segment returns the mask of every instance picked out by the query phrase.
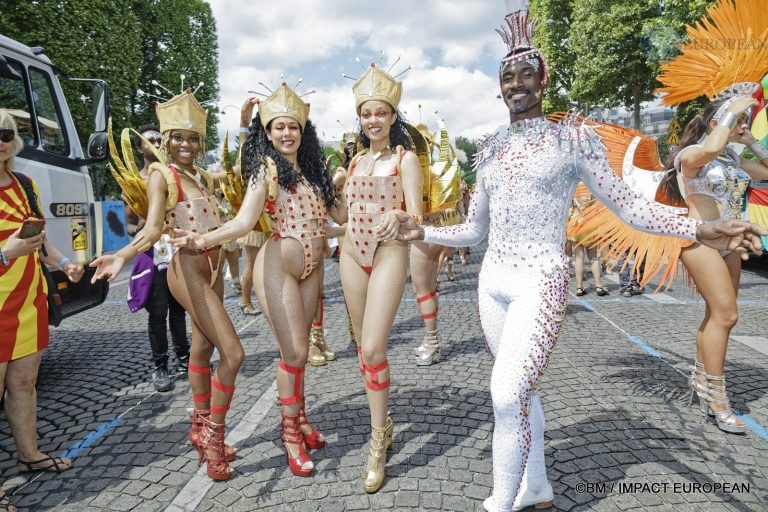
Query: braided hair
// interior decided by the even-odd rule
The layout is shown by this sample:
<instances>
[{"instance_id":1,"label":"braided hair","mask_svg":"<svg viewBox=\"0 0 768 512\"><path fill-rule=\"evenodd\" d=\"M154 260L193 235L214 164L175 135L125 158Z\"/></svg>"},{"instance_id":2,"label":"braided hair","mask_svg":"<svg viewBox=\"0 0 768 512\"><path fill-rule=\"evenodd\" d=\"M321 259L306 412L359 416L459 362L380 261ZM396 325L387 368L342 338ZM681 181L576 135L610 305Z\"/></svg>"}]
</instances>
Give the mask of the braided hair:
<instances>
[{"instance_id":1,"label":"braided hair","mask_svg":"<svg viewBox=\"0 0 768 512\"><path fill-rule=\"evenodd\" d=\"M275 149L273 143L268 139L267 134L271 126L271 122L264 128L257 112L249 128L249 134L243 146L242 163L244 181L248 183L251 177L266 172L264 165L267 157L274 161L276 166L279 186L288 191L300 182L303 175L328 208L334 206L337 202L330 174L325 164L325 156L312 121L308 119L302 133L301 142L297 152L297 160L301 173L284 157Z\"/></svg>"}]
</instances>

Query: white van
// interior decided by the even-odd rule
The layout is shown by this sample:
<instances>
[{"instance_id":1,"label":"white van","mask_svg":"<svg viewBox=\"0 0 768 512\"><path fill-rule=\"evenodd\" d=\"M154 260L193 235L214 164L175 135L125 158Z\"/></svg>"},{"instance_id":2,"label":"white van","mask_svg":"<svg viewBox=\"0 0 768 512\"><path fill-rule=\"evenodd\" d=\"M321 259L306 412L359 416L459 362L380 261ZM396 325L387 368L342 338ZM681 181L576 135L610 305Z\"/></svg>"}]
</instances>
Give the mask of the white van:
<instances>
[{"instance_id":1,"label":"white van","mask_svg":"<svg viewBox=\"0 0 768 512\"><path fill-rule=\"evenodd\" d=\"M46 234L56 247L73 261L86 264L101 252L102 226L100 204L95 201L92 179L86 165L106 160L107 156L106 130L109 113L107 83L101 80L68 78L52 63L41 48L32 48L0 35L0 107L5 108L15 119L24 147L16 159L16 171L31 177L38 184L40 192L40 208L46 219ZM84 155L62 85L63 80L78 83L77 91L88 90L73 100L91 106L93 125L88 144L88 157ZM91 287L70 285L59 270L52 272L62 296L64 315L68 316L104 301L78 297L79 292L92 292Z\"/></svg>"}]
</instances>

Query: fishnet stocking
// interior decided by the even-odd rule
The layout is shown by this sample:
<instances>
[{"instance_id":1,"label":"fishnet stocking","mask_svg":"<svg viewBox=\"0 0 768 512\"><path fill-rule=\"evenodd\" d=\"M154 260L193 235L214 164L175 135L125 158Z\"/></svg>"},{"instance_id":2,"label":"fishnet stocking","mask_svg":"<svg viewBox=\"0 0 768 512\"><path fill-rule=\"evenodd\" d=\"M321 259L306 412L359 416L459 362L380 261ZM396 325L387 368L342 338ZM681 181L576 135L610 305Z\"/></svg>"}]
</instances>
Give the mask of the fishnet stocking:
<instances>
[{"instance_id":1,"label":"fishnet stocking","mask_svg":"<svg viewBox=\"0 0 768 512\"><path fill-rule=\"evenodd\" d=\"M421 242L413 242L411 246L410 259L411 276L415 295L419 298L427 297L435 290L439 269L438 260L443 247L436 244L428 244ZM429 298L417 303L420 314L423 318L426 330L433 331L437 329L438 298L436 294Z\"/></svg>"},{"instance_id":2,"label":"fishnet stocking","mask_svg":"<svg viewBox=\"0 0 768 512\"><path fill-rule=\"evenodd\" d=\"M257 255L254 271L254 283L258 300L276 338L282 360L289 366L303 368L307 361L309 332L322 282L322 274L315 269L306 279L300 280L304 265L303 252L299 243L295 239L285 238L276 240L270 238ZM277 386L280 399L294 396L294 379L292 375L278 370ZM301 404L292 404L283 407L284 412L291 415L297 415ZM310 241L322 245L322 237ZM299 388L303 395L303 374Z\"/></svg>"},{"instance_id":3,"label":"fishnet stocking","mask_svg":"<svg viewBox=\"0 0 768 512\"><path fill-rule=\"evenodd\" d=\"M396 313L402 298L407 274L407 246L401 242L384 242L379 244L374 257L371 275L355 262L351 243L344 244L340 261L340 269L342 285L354 332L361 348L361 368L364 364L373 367L379 367L387 358L387 344ZM371 413L371 425L377 427L384 427L386 423L389 387L381 390L374 390L369 387L371 375L366 374L366 391ZM390 379L390 372L388 368L378 373L378 382L384 382Z\"/></svg>"},{"instance_id":4,"label":"fishnet stocking","mask_svg":"<svg viewBox=\"0 0 768 512\"><path fill-rule=\"evenodd\" d=\"M705 246L698 244L683 250L681 259L706 303L705 315L697 333L697 360L704 362L706 373L712 375L723 375L726 350L730 332L738 319L737 296L740 282L741 260L737 253L732 253L723 258L719 252Z\"/></svg>"},{"instance_id":5,"label":"fishnet stocking","mask_svg":"<svg viewBox=\"0 0 768 512\"><path fill-rule=\"evenodd\" d=\"M168 270L168 284L173 295L189 314L192 325L190 363L200 367L208 367L214 348L218 348L220 360L215 372L217 380L229 388L234 386L237 373L244 360L243 348L229 316L223 306L223 281L221 277L220 252L217 248L209 250L208 255L182 248L173 258ZM191 373L189 378L192 395L203 395L212 392L211 407L226 408L232 396L215 389L211 390L210 379L203 375ZM212 414L212 422L223 423L225 414ZM216 281L211 285L212 272L216 274Z\"/></svg>"}]
</instances>

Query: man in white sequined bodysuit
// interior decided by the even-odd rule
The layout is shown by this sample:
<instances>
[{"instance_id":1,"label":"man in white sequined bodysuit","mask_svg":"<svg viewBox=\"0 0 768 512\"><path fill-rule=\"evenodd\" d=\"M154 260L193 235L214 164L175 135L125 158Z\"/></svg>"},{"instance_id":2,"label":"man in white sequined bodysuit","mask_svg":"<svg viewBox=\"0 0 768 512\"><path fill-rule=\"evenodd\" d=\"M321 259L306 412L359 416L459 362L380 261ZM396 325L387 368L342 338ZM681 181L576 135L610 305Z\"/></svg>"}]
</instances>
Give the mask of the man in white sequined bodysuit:
<instances>
[{"instance_id":1,"label":"man in white sequined bodysuit","mask_svg":"<svg viewBox=\"0 0 768 512\"><path fill-rule=\"evenodd\" d=\"M417 226L404 212L393 212L379 224L378 233L384 239L419 240L454 247L477 245L488 235L488 246L479 276L478 295L481 324L494 360L490 386L495 418L493 441L493 493L483 504L488 512L518 510L526 507L547 508L553 506L554 494L547 477L544 455L544 414L537 387L553 349L564 317L569 274L565 250L565 225L575 186L581 181L625 222L645 231L697 240L708 245L738 247L742 253L759 245L752 233L761 229L744 223L703 226L700 222L676 216L634 194L610 169L599 139L591 128L583 125L550 122L542 116L541 98L549 77L542 53L532 46L532 28L527 23L527 12L518 12L506 16L510 28L500 32L510 48L500 67L500 92L511 114L507 137L489 137L479 144L476 184L465 223L456 226L439 228Z\"/></svg>"}]
</instances>

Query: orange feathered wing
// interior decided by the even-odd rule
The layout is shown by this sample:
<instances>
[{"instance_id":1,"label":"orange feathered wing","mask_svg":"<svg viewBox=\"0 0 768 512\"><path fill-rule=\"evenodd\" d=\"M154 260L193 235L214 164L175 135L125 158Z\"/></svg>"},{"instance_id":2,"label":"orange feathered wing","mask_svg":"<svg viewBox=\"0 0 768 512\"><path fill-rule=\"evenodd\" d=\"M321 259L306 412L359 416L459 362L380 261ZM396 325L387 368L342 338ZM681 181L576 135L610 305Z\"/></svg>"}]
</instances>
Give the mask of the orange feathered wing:
<instances>
[{"instance_id":1,"label":"orange feathered wing","mask_svg":"<svg viewBox=\"0 0 768 512\"><path fill-rule=\"evenodd\" d=\"M687 26L687 39L681 48L681 54L671 61L661 66L659 80L664 85L655 92L663 93L662 102L667 105L677 105L705 94L711 99L735 82L759 82L768 71L768 13L764 0L720 0L707 9L706 16L693 25Z\"/></svg>"},{"instance_id":2,"label":"orange feathered wing","mask_svg":"<svg viewBox=\"0 0 768 512\"><path fill-rule=\"evenodd\" d=\"M669 287L677 274L679 257L682 249L692 243L679 238L655 235L635 229L626 224L601 202L597 201L572 217L568 224L568 238L579 239L581 244L589 247L597 246L604 260L616 262L625 252L632 258L632 273L636 275L638 266L645 260L645 268L640 280L641 287L646 285L655 277L663 271L656 289ZM595 126L595 130L602 138L609 164L616 174L623 179L632 190L648 199L653 200L658 183L663 173L663 166L659 157L655 138L638 131L612 124L584 121Z\"/></svg>"}]
</instances>

